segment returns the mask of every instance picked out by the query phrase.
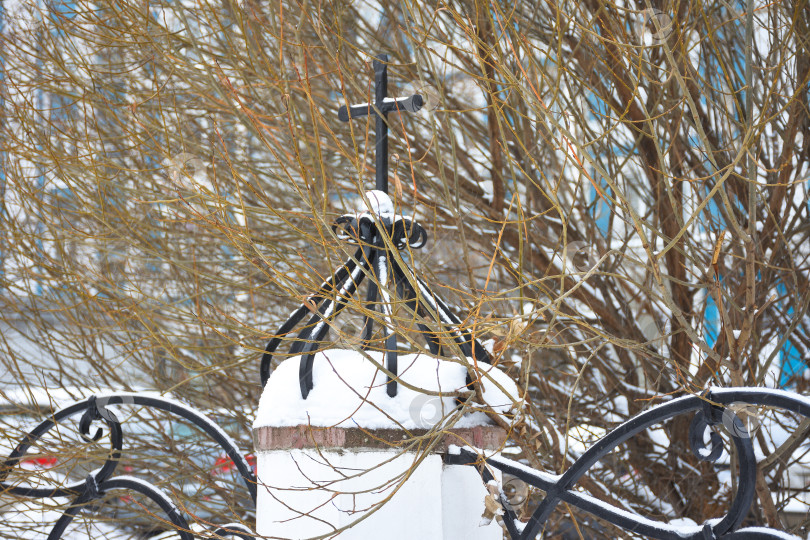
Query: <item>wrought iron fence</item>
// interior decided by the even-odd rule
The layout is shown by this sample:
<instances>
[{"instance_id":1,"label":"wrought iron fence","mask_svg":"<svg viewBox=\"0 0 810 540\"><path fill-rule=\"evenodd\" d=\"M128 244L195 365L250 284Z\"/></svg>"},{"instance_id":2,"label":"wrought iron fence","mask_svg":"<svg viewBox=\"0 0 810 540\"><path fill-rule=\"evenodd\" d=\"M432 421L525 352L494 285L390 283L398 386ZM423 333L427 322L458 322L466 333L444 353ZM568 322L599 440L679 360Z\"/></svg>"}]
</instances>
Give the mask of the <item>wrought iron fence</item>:
<instances>
[{"instance_id":1,"label":"wrought iron fence","mask_svg":"<svg viewBox=\"0 0 810 540\"><path fill-rule=\"evenodd\" d=\"M713 539L756 540L796 538L778 530L762 527L740 528L754 501L757 465L750 434L744 421L728 406L737 403L778 408L810 417L810 398L781 390L758 388L727 388L710 390L701 396L690 395L676 398L657 406L626 421L595 443L561 476L532 469L520 463L497 456L487 456L472 448L454 448L446 454L445 462L449 464L470 465L477 467L485 483L494 480L490 467L511 474L546 494L526 523L521 523L502 492L500 499L504 509L503 522L512 540L526 540L536 538L559 503L572 505L616 526L641 536L663 540L709 540ZM689 441L693 454L701 461L716 461L723 452L722 438L710 428L725 423L736 448L739 462L739 474L736 491L728 512L722 519L714 520L695 527L677 526L655 521L574 490L577 481L597 463L623 443L647 429L674 417L692 413L696 413L689 429ZM708 431L709 445L703 444Z\"/></svg>"},{"instance_id":2,"label":"wrought iron fence","mask_svg":"<svg viewBox=\"0 0 810 540\"><path fill-rule=\"evenodd\" d=\"M476 467L485 483L494 480L493 469L509 474L544 492L545 496L525 523L519 520L506 495L501 491L500 501L504 509L503 524L512 540L526 540L538 537L557 506L562 503L572 505L635 535L663 540L705 539L756 540L796 538L780 531L764 527L741 527L754 501L757 465L750 435L745 423L728 405L742 404L775 408L810 417L810 398L786 391L760 388L727 388L711 390L700 396L691 395L675 398L638 415L620 425L593 445L563 474L557 476L496 455L486 455L471 447L452 447L444 457L447 465L467 465ZM72 499L48 536L49 540L60 539L79 510L108 493L121 490L140 493L156 504L182 540L194 539L187 519L162 489L142 479L127 475L113 476L124 451L122 425L109 405L132 404L160 410L190 421L220 446L234 463L255 507L257 484L256 475L231 438L207 417L180 403L169 399L134 393L117 393L94 396L58 411L27 434L5 461L0 469L0 492L33 499L67 497ZM739 471L736 491L726 516L692 527L658 522L610 504L575 489L576 484L592 467L622 444L647 429L678 416L695 413L689 431L689 443L695 456L702 461L717 461L723 450L723 440L712 428L724 423L735 445ZM104 464L81 481L53 487L35 487L7 482L8 475L24 458L29 449L45 434L61 422L78 414L81 435L89 440L100 440L104 431L99 427L91 434L92 423L102 421L107 427L111 447ZM243 524L233 523L215 527L205 533L207 537L252 539L255 535ZM703 443L708 433L709 443Z\"/></svg>"},{"instance_id":3,"label":"wrought iron fence","mask_svg":"<svg viewBox=\"0 0 810 540\"><path fill-rule=\"evenodd\" d=\"M72 500L48 535L48 540L59 540L79 511L108 493L121 490L139 493L155 503L164 513L167 520L176 530L181 540L190 540L194 538L187 519L164 490L145 480L127 475L113 476L124 452L124 437L121 423L115 413L109 406L125 404L157 409L182 418L192 423L220 446L234 464L246 487L255 508L257 483L254 472L232 439L218 426L204 415L174 400L136 393L114 393L95 396L62 409L43 421L25 436L0 467L0 494L5 493L22 497L38 499L66 497ZM61 422L80 414L79 429L83 438L99 442L103 435L103 428L96 428L91 436L91 428L94 422L104 422L108 430L110 445L109 453L103 465L89 474L84 480L52 487L36 487L7 482L8 476L38 441ZM217 527L206 533L206 537L247 539L255 536L243 524L232 523Z\"/></svg>"}]
</instances>

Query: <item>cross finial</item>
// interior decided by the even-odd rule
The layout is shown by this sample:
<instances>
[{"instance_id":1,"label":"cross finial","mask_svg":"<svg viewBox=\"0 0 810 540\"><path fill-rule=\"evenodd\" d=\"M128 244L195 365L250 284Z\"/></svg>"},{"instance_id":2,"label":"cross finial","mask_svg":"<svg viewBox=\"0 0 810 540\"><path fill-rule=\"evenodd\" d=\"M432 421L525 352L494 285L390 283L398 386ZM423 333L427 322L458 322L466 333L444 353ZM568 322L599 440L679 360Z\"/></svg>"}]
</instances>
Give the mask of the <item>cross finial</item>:
<instances>
[{"instance_id":1,"label":"cross finial","mask_svg":"<svg viewBox=\"0 0 810 540\"><path fill-rule=\"evenodd\" d=\"M375 92L374 103L366 103L354 105L347 109L345 105L340 107L338 113L339 120L346 122L353 118L375 115L375 127L376 149L375 157L376 171L376 189L388 194L388 136L387 113L395 111L417 112L423 105L423 99L421 95L417 94L404 98L387 98L387 85L388 81L387 70L388 55L381 54L374 58L372 65L375 73Z\"/></svg>"}]
</instances>

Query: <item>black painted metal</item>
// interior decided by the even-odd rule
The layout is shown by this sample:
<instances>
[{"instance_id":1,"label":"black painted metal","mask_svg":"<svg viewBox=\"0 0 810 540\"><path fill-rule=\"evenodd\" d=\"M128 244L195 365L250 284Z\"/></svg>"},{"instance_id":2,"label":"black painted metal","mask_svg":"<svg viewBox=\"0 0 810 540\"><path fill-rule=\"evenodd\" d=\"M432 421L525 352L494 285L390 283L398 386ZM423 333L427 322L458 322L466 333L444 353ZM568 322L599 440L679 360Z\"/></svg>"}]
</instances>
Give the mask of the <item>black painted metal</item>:
<instances>
[{"instance_id":1,"label":"black painted metal","mask_svg":"<svg viewBox=\"0 0 810 540\"><path fill-rule=\"evenodd\" d=\"M397 340L391 307L394 299L390 296L393 291L412 312L423 317L429 316L440 326L438 331L430 330L424 323L417 324L432 353L440 354L440 334L451 336L462 353L479 361L490 363L490 356L469 331L461 328L461 322L450 310L408 266L401 257L394 256L391 250L419 249L427 242L427 232L410 217L363 213L358 215L348 214L337 219L333 228L339 238L360 245L359 249L294 312L269 342L261 361L260 374L263 387L269 377L272 357L284 338L293 331L310 311L313 315L292 340L289 355L300 355L299 376L301 395L305 400L313 387L312 369L316 352L328 345L326 341L332 321L341 313L366 276L374 276L369 282L365 302L368 313L377 310L377 299L385 323L381 329L387 379L387 394L392 397L397 394ZM424 104L420 94L404 98L387 98L387 55L380 54L373 61L375 76L375 102L339 107L338 118L344 122L363 116L375 116L376 160L376 189L388 196L388 133L387 114L393 112L418 112ZM373 320L370 314L364 317L361 339L364 349L370 348L373 331Z\"/></svg>"},{"instance_id":2,"label":"black painted metal","mask_svg":"<svg viewBox=\"0 0 810 540\"><path fill-rule=\"evenodd\" d=\"M418 94L405 98L392 99L387 97L388 80L387 67L389 57L383 53L374 58L372 65L375 75L375 103L366 103L352 106L348 108L344 105L339 108L338 113L339 120L345 122L363 116L375 116L375 161L376 189L388 194L388 131L387 114L393 112L418 112L423 105L423 97Z\"/></svg>"},{"instance_id":3,"label":"black painted metal","mask_svg":"<svg viewBox=\"0 0 810 540\"><path fill-rule=\"evenodd\" d=\"M555 475L532 469L520 463L497 456L486 456L474 449L467 447L448 452L444 461L449 464L473 465L479 470L485 483L493 478L488 466L513 475L546 493L526 524L519 523L502 494L501 500L505 509L504 523L512 540L527 540L536 538L556 506L561 503L573 505L621 528L643 536L663 540L706 539L757 540L786 538L785 534L774 529L759 527L738 529L749 512L755 493L756 460L750 438L744 426L728 405L735 403L779 408L810 417L810 398L781 390L758 388L729 388L712 390L701 396L683 396L652 408L623 423L593 445L563 475ZM710 443L705 447L703 442L706 431L723 422L734 422L734 428L729 430L735 445L739 462L739 475L736 493L726 516L690 530L651 520L603 502L573 489L579 479L594 465L621 444L650 427L680 415L696 413L689 431L689 439L692 450L699 459L706 461L717 461L722 451L722 438L710 430Z\"/></svg>"},{"instance_id":4,"label":"black painted metal","mask_svg":"<svg viewBox=\"0 0 810 540\"><path fill-rule=\"evenodd\" d=\"M418 249L425 245L428 236L425 231L413 218L402 216L361 213L344 215L337 219L333 229L339 239L359 246L352 257L337 269L329 279L292 314L269 343L262 358L260 370L263 386L269 377L272 357L284 338L294 331L308 313L313 314L291 342L289 355L300 355L299 376L302 397L306 398L313 387L312 370L316 351L328 346L326 340L333 321L341 313L366 277L371 275L368 298L382 297L381 307L384 320L383 336L386 370L390 372L387 378L387 392L390 397L397 394L397 333L389 330L395 328L390 307L395 300L389 294L395 291L400 300L414 313L426 318L432 318L440 329L432 330L424 324L417 325L430 351L440 354L440 336L447 336L457 345L462 353L481 362L490 363L489 354L438 296L410 268L401 256L395 256L391 250ZM367 348L371 338L370 318L366 317L362 336Z\"/></svg>"},{"instance_id":5,"label":"black painted metal","mask_svg":"<svg viewBox=\"0 0 810 540\"><path fill-rule=\"evenodd\" d=\"M48 540L58 540L82 507L111 491L120 490L138 492L156 503L164 512L168 522L174 526L182 540L189 540L193 538L186 519L163 490L146 481L129 476L112 476L121 457L123 449L123 434L119 420L108 405L127 404L143 406L161 410L188 420L214 440L234 463L247 488L255 508L256 496L256 477L247 461L227 434L204 415L178 402L154 396L132 393L113 393L100 396L94 396L60 410L42 422L25 436L0 467L0 492L24 497L37 498L69 497L74 499L49 533ZM38 440L59 423L78 414L82 415L79 422L79 429L84 438L99 441L104 432L99 427L91 437L90 428L94 421L103 421L109 430L111 447L110 452L102 467L88 475L85 480L62 487L42 488L11 484L6 481L10 473ZM240 524L229 524L213 530L214 538L236 537L247 539L256 537L250 530Z\"/></svg>"}]
</instances>

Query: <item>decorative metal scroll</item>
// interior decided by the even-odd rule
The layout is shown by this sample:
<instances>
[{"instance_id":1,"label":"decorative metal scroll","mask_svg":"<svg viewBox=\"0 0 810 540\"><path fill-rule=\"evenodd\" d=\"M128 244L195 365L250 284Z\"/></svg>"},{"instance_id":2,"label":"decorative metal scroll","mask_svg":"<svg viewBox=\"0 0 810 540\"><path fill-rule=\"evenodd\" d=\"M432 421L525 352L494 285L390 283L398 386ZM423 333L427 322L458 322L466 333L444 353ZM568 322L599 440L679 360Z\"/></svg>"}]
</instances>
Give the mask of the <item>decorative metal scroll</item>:
<instances>
[{"instance_id":1,"label":"decorative metal scroll","mask_svg":"<svg viewBox=\"0 0 810 540\"><path fill-rule=\"evenodd\" d=\"M545 492L545 496L526 523L520 522L502 493L501 499L504 509L503 521L512 540L535 539L556 506L561 503L575 506L621 528L643 536L663 540L704 540L708 539L759 540L795 538L774 529L759 527L739 528L749 511L754 498L757 466L752 443L744 422L727 406L733 403L779 408L810 417L810 398L781 390L754 388L714 389L702 396L684 396L657 406L623 423L593 445L563 475L555 475L532 469L520 463L497 456L484 456L473 448L465 447L445 455L445 463L477 466L485 483L494 479L489 467L508 473ZM578 480L592 467L621 444L650 427L677 416L696 412L689 430L689 442L694 455L702 461L716 461L723 451L722 438L710 428L721 423L732 422L734 428L729 430L735 445L739 462L739 475L737 489L726 517L693 527L675 526L655 521L611 505L573 489ZM709 429L710 444L704 445L704 436Z\"/></svg>"},{"instance_id":2,"label":"decorative metal scroll","mask_svg":"<svg viewBox=\"0 0 810 540\"><path fill-rule=\"evenodd\" d=\"M368 193L369 198L377 199L378 207L390 205L384 210L356 215L347 214L338 219L333 227L338 237L358 245L357 251L294 312L269 342L261 361L260 374L263 387L269 377L272 358L282 339L292 332L310 312L314 313L293 340L289 355L301 355L299 374L301 394L305 400L313 387L312 371L315 353L327 346L326 339L332 322L345 307L367 275L374 275L367 290L366 305L369 311L375 310L378 297L385 324L382 329L387 375L387 394L392 397L397 394L397 339L392 318L392 299L389 291L394 291L410 310L422 317L429 315L439 326L439 331L432 331L420 322L418 326L432 354L440 354L439 335L451 336L464 355L490 364L489 354L469 333L461 329L461 322L448 307L392 250L419 249L427 240L427 232L411 218L395 215L388 194L388 133L387 114L394 112L418 112L424 103L420 94L396 99L387 97L387 55L381 54L372 61L375 74L375 102L340 107L338 114L340 120L345 122L364 116L375 117L376 190ZM363 350L369 348L373 330L373 319L367 315L364 319L362 334Z\"/></svg>"},{"instance_id":3,"label":"decorative metal scroll","mask_svg":"<svg viewBox=\"0 0 810 540\"><path fill-rule=\"evenodd\" d=\"M388 212L366 213L348 214L338 218L333 228L339 238L359 246L352 257L336 270L330 278L292 314L270 341L262 358L260 372L263 386L269 377L272 357L284 337L291 333L307 315L311 314L308 321L298 333L289 350L289 355L301 355L299 377L302 397L306 399L313 386L312 370L316 351L327 346L326 340L332 322L342 312L367 275L375 276L369 283L366 298L369 310L373 310L377 297L381 296L380 308L386 324L382 327L386 370L396 377L397 371L397 334L389 330L395 328L391 308L393 301L388 291L394 292L412 312L423 318L432 318L441 329L433 331L420 321L418 328L432 354L441 354L440 336L451 336L463 354L481 362L490 363L489 354L468 330L463 329L461 321L450 309L406 263L402 257L393 255L391 249L421 248L427 240L427 233L415 220ZM370 348L374 322L370 315L365 315L361 337L364 349ZM387 394L393 397L397 391L397 380L388 374L387 381ZM380 192L369 192L369 197L388 197Z\"/></svg>"},{"instance_id":4,"label":"decorative metal scroll","mask_svg":"<svg viewBox=\"0 0 810 540\"><path fill-rule=\"evenodd\" d=\"M112 476L122 455L123 433L119 419L107 406L126 403L158 409L183 418L193 423L217 443L234 463L246 486L255 507L257 482L254 472L231 438L211 420L198 412L175 401L158 397L133 393L115 393L91 397L60 410L44 421L26 435L0 467L0 492L24 497L37 498L69 497L73 499L47 536L48 540L59 540L81 508L109 492L120 491L136 492L148 498L161 509L182 540L192 540L193 536L186 518L163 490L147 481L130 476ZM42 488L7 483L8 475L25 456L29 449L44 435L61 421L80 414L79 429L84 438L99 441L104 432L98 427L92 436L89 431L93 422L103 420L109 431L111 448L108 457L100 468L92 472L82 481L75 482L63 487L50 487ZM250 539L256 536L243 525L236 523L221 526L205 533L205 537Z\"/></svg>"}]
</instances>

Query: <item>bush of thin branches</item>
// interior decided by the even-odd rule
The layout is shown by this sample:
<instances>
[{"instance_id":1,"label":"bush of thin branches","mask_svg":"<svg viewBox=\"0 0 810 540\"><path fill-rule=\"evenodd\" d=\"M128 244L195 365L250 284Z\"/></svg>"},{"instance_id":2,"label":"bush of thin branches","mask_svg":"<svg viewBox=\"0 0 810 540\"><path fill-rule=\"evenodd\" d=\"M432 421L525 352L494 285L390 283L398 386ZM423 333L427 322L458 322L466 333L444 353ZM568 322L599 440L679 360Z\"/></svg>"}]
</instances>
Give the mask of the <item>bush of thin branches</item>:
<instances>
[{"instance_id":1,"label":"bush of thin branches","mask_svg":"<svg viewBox=\"0 0 810 540\"><path fill-rule=\"evenodd\" d=\"M197 407L222 421L246 451L250 446L250 425L261 390L257 368L262 349L284 319L350 252L329 229L335 217L359 206L374 177L373 123L337 121L337 107L363 101L373 93L372 56L389 54L390 95L423 94L429 103L419 114L390 115L391 185L397 211L415 215L431 235L428 246L407 256L464 319L525 393L505 452L535 467L561 472L605 430L671 396L727 385L785 386L803 391L810 348L808 159L810 155L810 11L805 0L772 3L722 1L601 3L596 1L426 2L173 2L25 1L3 4L0 44L0 239L0 397L8 404L0 428L7 448L57 405L101 389L156 390ZM725 513L735 480L735 468L697 461L687 442L688 419L677 419L634 439L596 467L581 486L596 496L658 519L690 518L698 523ZM136 450L129 465L175 491L199 522L253 521L238 490L215 471L216 450L195 455L196 438L134 410ZM789 504L802 506L807 487L797 476L808 448L779 433L810 434L808 423L758 410L763 427L754 440L761 459L752 521L807 535L808 523L785 514ZM84 475L107 448L64 433L42 444L41 455L59 461L49 469L34 464L12 478ZM548 526L583 539L627 535L567 507ZM34 534L24 509L37 505L0 495L0 512L13 526L0 535ZM153 531L127 501L114 500L122 530ZM351 323L335 339L357 345ZM532 493L526 512L543 494Z\"/></svg>"}]
</instances>

